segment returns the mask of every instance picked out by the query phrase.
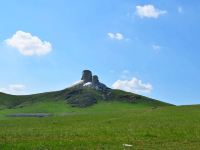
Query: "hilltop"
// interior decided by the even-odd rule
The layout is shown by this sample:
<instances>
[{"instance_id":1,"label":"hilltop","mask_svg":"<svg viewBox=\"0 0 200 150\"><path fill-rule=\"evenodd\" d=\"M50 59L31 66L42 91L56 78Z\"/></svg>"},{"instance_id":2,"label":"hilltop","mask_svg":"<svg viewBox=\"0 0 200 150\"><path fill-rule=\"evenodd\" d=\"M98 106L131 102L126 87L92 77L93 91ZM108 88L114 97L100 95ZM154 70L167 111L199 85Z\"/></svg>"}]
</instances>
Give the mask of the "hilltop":
<instances>
[{"instance_id":1,"label":"hilltop","mask_svg":"<svg viewBox=\"0 0 200 150\"><path fill-rule=\"evenodd\" d=\"M146 97L140 95L119 90L112 89L108 87L104 84L100 82L98 76L96 75L92 75L92 72L88 70L84 70L82 74L81 81L65 89L58 91L49 92L37 94L19 96L6 94L4 93L0 93L0 109L9 108L19 108L30 105L34 103L41 102L51 101L55 102L62 101L71 106L76 107L87 107L95 104L101 101L110 101L127 102L131 104L142 104L154 107L164 106L168 106L172 105L161 101L160 101Z\"/></svg>"}]
</instances>

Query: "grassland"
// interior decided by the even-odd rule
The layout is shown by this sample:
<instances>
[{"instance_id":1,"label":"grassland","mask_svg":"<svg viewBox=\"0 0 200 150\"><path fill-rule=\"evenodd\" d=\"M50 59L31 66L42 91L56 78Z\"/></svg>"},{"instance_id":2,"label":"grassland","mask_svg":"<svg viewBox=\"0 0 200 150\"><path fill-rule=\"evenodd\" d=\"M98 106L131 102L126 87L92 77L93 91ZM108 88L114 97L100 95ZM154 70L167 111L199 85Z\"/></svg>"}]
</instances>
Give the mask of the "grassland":
<instances>
[{"instance_id":1,"label":"grassland","mask_svg":"<svg viewBox=\"0 0 200 150\"><path fill-rule=\"evenodd\" d=\"M99 150L103 149L110 150L126 149L153 150L196 150L200 149L200 106L171 106L155 108L149 105L143 104L132 104L124 102L99 102L98 104L85 108L74 108L62 101L52 102L54 101L42 101L21 108L5 109L0 110L0 150L7 150L63 150L67 149L72 150ZM53 117L37 118L25 118L5 117L6 114L19 113L42 113L53 113ZM133 147L124 147L123 144L129 144Z\"/></svg>"}]
</instances>

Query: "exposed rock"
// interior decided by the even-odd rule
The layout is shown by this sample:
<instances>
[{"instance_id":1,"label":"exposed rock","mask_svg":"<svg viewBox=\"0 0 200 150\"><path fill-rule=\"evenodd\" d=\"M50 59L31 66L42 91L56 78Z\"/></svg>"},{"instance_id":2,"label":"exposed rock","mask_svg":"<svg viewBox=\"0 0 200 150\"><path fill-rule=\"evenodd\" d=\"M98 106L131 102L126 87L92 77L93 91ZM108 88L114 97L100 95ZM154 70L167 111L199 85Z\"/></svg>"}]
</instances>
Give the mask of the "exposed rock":
<instances>
[{"instance_id":1,"label":"exposed rock","mask_svg":"<svg viewBox=\"0 0 200 150\"><path fill-rule=\"evenodd\" d=\"M92 93L88 92L87 93L87 89L83 89L84 88L80 89L74 89L75 92L73 92L73 91L68 94L69 95L71 96L67 96L66 99L67 103L74 107L85 107L90 106L96 103L97 103L97 99L101 99L101 96L97 95L94 96Z\"/></svg>"},{"instance_id":2,"label":"exposed rock","mask_svg":"<svg viewBox=\"0 0 200 150\"><path fill-rule=\"evenodd\" d=\"M84 83L91 82L92 82L92 72L89 70L84 70L82 74L82 76L81 81L82 79Z\"/></svg>"},{"instance_id":3,"label":"exposed rock","mask_svg":"<svg viewBox=\"0 0 200 150\"><path fill-rule=\"evenodd\" d=\"M98 85L99 84L99 80L97 75L94 75L92 78L92 84L94 85Z\"/></svg>"},{"instance_id":4,"label":"exposed rock","mask_svg":"<svg viewBox=\"0 0 200 150\"><path fill-rule=\"evenodd\" d=\"M104 84L100 82L97 75L92 76L92 72L89 70L84 70L82 73L82 75L81 82L77 82L79 83L73 85L72 87L81 88L86 87L101 91L101 92L106 93L110 91L110 88L109 88Z\"/></svg>"}]
</instances>

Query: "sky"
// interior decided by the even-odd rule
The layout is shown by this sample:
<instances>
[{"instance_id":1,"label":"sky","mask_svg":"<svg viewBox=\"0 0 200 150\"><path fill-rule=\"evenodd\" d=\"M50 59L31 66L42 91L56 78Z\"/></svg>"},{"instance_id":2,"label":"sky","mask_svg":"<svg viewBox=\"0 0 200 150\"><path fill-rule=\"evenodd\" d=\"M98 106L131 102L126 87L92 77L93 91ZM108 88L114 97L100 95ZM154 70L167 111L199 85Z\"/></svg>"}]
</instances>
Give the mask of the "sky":
<instances>
[{"instance_id":1,"label":"sky","mask_svg":"<svg viewBox=\"0 0 200 150\"><path fill-rule=\"evenodd\" d=\"M200 53L199 48L200 30L199 26L200 22L200 0L195 0L191 1L185 0L102 0L39 0L3 0L0 6L0 78L0 91L12 94L22 95L63 89L73 84L81 78L82 70L88 69L99 76L100 81L113 88L120 89L157 99L177 105L196 104L200 104Z\"/></svg>"}]
</instances>

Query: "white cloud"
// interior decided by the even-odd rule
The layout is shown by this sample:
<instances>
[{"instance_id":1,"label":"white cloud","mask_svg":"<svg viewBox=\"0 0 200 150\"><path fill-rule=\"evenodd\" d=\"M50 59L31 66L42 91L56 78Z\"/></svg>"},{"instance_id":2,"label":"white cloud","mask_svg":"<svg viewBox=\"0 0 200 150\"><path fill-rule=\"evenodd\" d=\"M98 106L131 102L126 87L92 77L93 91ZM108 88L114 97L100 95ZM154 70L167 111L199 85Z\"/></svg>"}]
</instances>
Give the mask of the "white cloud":
<instances>
[{"instance_id":1,"label":"white cloud","mask_svg":"<svg viewBox=\"0 0 200 150\"><path fill-rule=\"evenodd\" d=\"M6 88L0 88L0 92L7 93L8 92Z\"/></svg>"},{"instance_id":2,"label":"white cloud","mask_svg":"<svg viewBox=\"0 0 200 150\"><path fill-rule=\"evenodd\" d=\"M14 85L9 85L9 89L12 91L23 91L25 89L25 85L19 84L12 84Z\"/></svg>"},{"instance_id":3,"label":"white cloud","mask_svg":"<svg viewBox=\"0 0 200 150\"><path fill-rule=\"evenodd\" d=\"M0 88L0 92L6 93L9 94L14 94L18 95L23 93L26 88L26 86L21 84L14 84L10 85L8 87L4 88Z\"/></svg>"},{"instance_id":4,"label":"white cloud","mask_svg":"<svg viewBox=\"0 0 200 150\"><path fill-rule=\"evenodd\" d=\"M161 46L156 44L153 44L152 47L154 50L160 50L161 48Z\"/></svg>"},{"instance_id":5,"label":"white cloud","mask_svg":"<svg viewBox=\"0 0 200 150\"><path fill-rule=\"evenodd\" d=\"M123 34L121 33L112 33L111 32L107 33L107 34L110 39L117 40L123 40L124 38Z\"/></svg>"},{"instance_id":6,"label":"white cloud","mask_svg":"<svg viewBox=\"0 0 200 150\"><path fill-rule=\"evenodd\" d=\"M15 48L23 55L27 56L31 56L35 55L39 56L48 54L52 49L51 43L47 42L48 41L43 41L41 40L36 36L31 35L31 33L29 33L21 31L17 31L12 37L6 40L5 41L8 46Z\"/></svg>"},{"instance_id":7,"label":"white cloud","mask_svg":"<svg viewBox=\"0 0 200 150\"><path fill-rule=\"evenodd\" d=\"M149 83L144 83L140 80L136 78L133 77L131 80L117 80L112 86L113 89L119 89L130 92L137 93L149 93L151 92L153 88L151 84Z\"/></svg>"},{"instance_id":8,"label":"white cloud","mask_svg":"<svg viewBox=\"0 0 200 150\"><path fill-rule=\"evenodd\" d=\"M140 5L136 6L136 13L139 17L144 18L144 17L149 18L157 18L161 15L163 15L167 13L167 11L165 10L160 10L154 7L154 5L148 4L150 5L138 6Z\"/></svg>"},{"instance_id":9,"label":"white cloud","mask_svg":"<svg viewBox=\"0 0 200 150\"><path fill-rule=\"evenodd\" d=\"M179 13L183 13L183 9L182 6L178 6L178 8L177 8Z\"/></svg>"}]
</instances>

